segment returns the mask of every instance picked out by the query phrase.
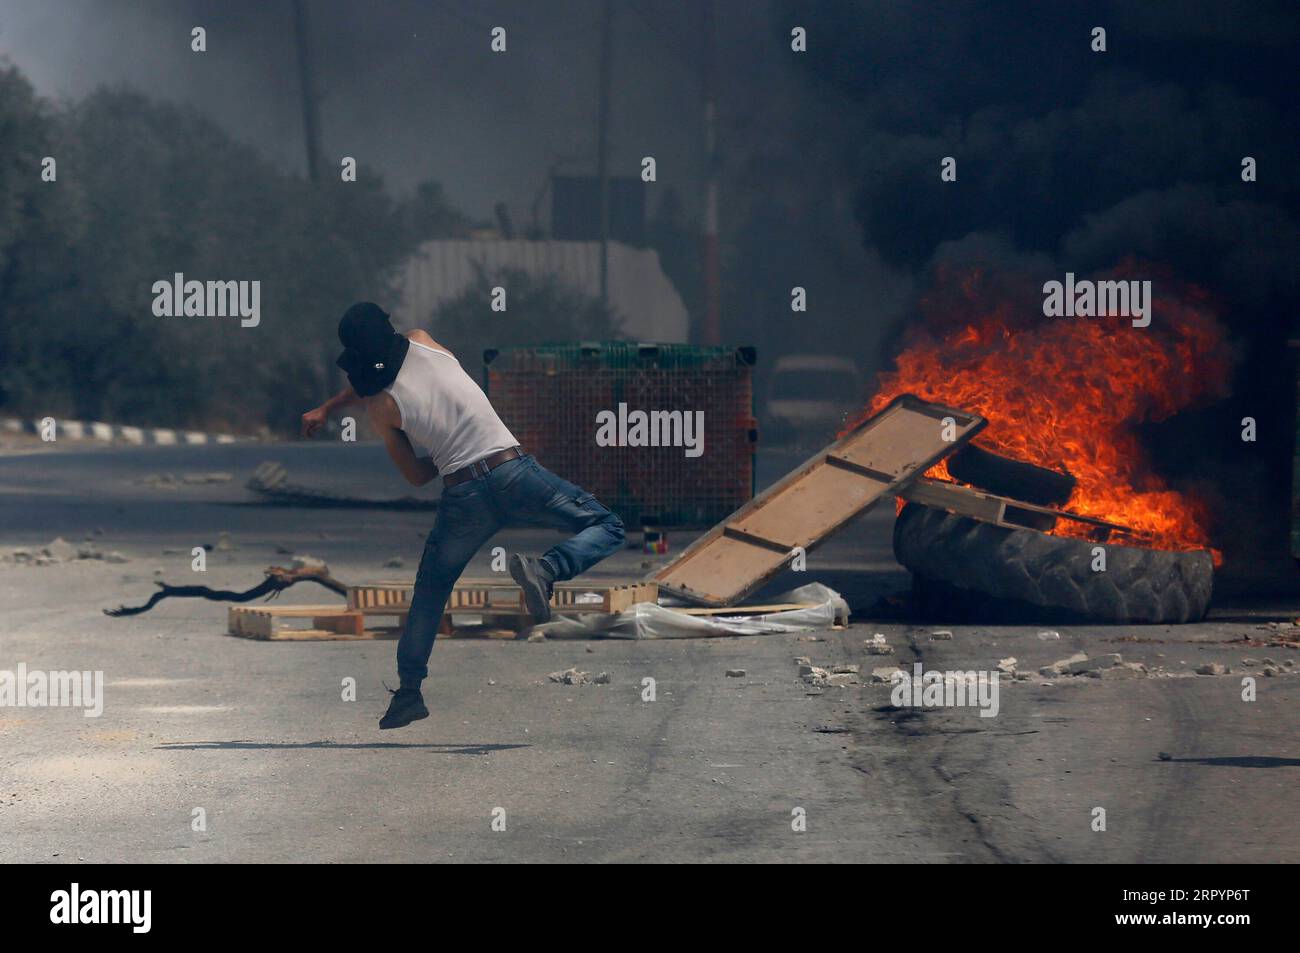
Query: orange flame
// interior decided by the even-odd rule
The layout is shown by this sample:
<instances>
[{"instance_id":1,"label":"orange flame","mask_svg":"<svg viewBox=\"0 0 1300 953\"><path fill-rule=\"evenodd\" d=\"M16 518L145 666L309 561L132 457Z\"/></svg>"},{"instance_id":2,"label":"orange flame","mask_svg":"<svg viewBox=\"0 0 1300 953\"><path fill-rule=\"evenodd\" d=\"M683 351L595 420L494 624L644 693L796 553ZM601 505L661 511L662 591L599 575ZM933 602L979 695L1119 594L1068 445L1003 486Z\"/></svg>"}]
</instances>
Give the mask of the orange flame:
<instances>
[{"instance_id":1,"label":"orange flame","mask_svg":"<svg viewBox=\"0 0 1300 953\"><path fill-rule=\"evenodd\" d=\"M880 375L879 390L848 430L903 393L981 414L990 422L975 442L995 453L1072 474L1078 481L1065 509L1126 525L1138 533L1137 545L1176 550L1208 548L1209 509L1203 500L1172 490L1153 469L1134 429L1138 423L1162 420L1195 403L1225 395L1231 367L1229 348L1202 292L1165 281L1153 282L1155 303L1150 327L1135 328L1128 317L1047 317L1033 304L1017 308L1005 294L990 304L981 271L957 276L940 274L942 287L922 302L923 312L937 309L947 331L919 331L896 360L896 370ZM1060 535L1085 535L1085 526L1061 519L1054 532ZM926 473L931 477L951 479L943 462Z\"/></svg>"}]
</instances>

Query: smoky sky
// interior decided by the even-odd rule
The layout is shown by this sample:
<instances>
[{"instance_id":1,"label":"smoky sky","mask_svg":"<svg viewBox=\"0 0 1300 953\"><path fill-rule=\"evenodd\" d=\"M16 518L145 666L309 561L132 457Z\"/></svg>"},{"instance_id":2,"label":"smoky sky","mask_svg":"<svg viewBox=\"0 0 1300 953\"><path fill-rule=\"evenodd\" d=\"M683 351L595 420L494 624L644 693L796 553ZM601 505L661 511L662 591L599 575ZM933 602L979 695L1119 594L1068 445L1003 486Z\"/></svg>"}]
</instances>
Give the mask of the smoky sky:
<instances>
[{"instance_id":1,"label":"smoky sky","mask_svg":"<svg viewBox=\"0 0 1300 953\"><path fill-rule=\"evenodd\" d=\"M1221 295L1234 327L1267 320L1278 327L1297 299L1294 75L1300 19L1294 2L1195 0L1180 2L956 2L952 0L718 0L717 80L724 239L724 334L775 355L825 340L872 368L889 358L880 342L906 322L935 262L969 260L1042 274L1109 268L1131 256L1152 259ZM595 169L599 0L307 0L321 99L322 140L327 163L351 154L401 191L426 178L441 182L451 203L483 221L499 199L524 223L550 171L589 172ZM305 169L291 0L0 0L0 47L47 96L79 97L101 84L127 84L156 97L189 103L293 173ZM699 0L616 0L611 168L633 175L642 156L656 157L659 177L650 204L671 187L691 220L698 223L704 162L701 114L701 9ZM789 317L790 288L807 287L811 310L797 322ZM939 159L949 154L958 160L958 183L940 183ZM1239 161L1246 154L1259 160L1259 182L1241 183ZM208 53L191 53L188 31L199 24L208 31ZM505 26L510 51L493 55L487 31ZM789 49L793 27L807 29L807 53ZM1090 30L1107 29L1107 52L1090 50Z\"/></svg>"},{"instance_id":2,"label":"smoky sky","mask_svg":"<svg viewBox=\"0 0 1300 953\"><path fill-rule=\"evenodd\" d=\"M306 0L319 89L323 152L335 166L345 154L378 171L400 192L427 178L442 182L453 202L475 218L488 218L496 200L506 200L518 218L524 217L551 168L589 174L595 167L600 1L483 0ZM0 4L0 51L20 67L43 95L79 98L100 84L125 84L157 97L192 104L292 172L305 169L292 0L3 0ZM641 156L655 155L663 176L690 197L702 164L699 83L699 6L689 0L643 0L616 4L610 163L616 174L636 174ZM762 34L763 22L749 15L734 17L729 36ZM494 25L506 28L508 51L497 55L488 48ZM197 25L207 30L207 53L190 52L190 30Z\"/></svg>"}]
</instances>

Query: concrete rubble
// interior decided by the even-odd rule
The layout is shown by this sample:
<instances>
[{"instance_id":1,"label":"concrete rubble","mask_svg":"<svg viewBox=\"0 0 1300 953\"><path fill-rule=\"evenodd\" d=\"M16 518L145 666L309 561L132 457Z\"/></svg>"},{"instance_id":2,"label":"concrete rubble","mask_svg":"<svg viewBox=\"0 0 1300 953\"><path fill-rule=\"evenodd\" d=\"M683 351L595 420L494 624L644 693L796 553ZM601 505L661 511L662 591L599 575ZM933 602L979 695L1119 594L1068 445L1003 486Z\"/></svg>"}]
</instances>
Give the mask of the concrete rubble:
<instances>
[{"instance_id":1,"label":"concrete rubble","mask_svg":"<svg viewBox=\"0 0 1300 953\"><path fill-rule=\"evenodd\" d=\"M68 542L61 537L57 537L48 544L38 549L22 547L15 548L0 556L0 563L19 565L46 566L76 561L87 560L118 564L129 562L129 558L118 551L102 551L92 543L88 542L78 546Z\"/></svg>"},{"instance_id":2,"label":"concrete rubble","mask_svg":"<svg viewBox=\"0 0 1300 953\"><path fill-rule=\"evenodd\" d=\"M1093 657L1081 652L1038 669L1042 678L1052 679L1066 677L1084 677L1110 680L1146 677L1152 673L1145 664L1133 662L1125 662L1119 653L1109 653Z\"/></svg>"},{"instance_id":3,"label":"concrete rubble","mask_svg":"<svg viewBox=\"0 0 1300 953\"><path fill-rule=\"evenodd\" d=\"M858 664L838 663L825 667L815 665L806 657L797 657L795 661L799 675L806 684L817 687L835 686L842 687L861 684Z\"/></svg>"},{"instance_id":4,"label":"concrete rubble","mask_svg":"<svg viewBox=\"0 0 1300 953\"><path fill-rule=\"evenodd\" d=\"M877 655L886 655L893 654L893 647L888 644L883 633L874 633L871 639L865 642L864 644L868 654Z\"/></svg>"},{"instance_id":5,"label":"concrete rubble","mask_svg":"<svg viewBox=\"0 0 1300 953\"><path fill-rule=\"evenodd\" d=\"M567 685L586 685L591 684L602 685L610 683L611 678L608 672L602 672L594 676L587 672L573 668L550 673L548 677L551 682Z\"/></svg>"}]
</instances>

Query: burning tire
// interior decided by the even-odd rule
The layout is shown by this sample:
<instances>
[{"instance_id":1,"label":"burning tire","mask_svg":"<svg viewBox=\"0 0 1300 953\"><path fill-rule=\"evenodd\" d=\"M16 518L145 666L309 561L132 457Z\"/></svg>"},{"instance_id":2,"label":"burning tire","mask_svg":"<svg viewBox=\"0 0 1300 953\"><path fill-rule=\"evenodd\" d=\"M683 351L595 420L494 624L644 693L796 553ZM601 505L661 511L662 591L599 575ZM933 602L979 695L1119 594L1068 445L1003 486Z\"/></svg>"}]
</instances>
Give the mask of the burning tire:
<instances>
[{"instance_id":1,"label":"burning tire","mask_svg":"<svg viewBox=\"0 0 1300 953\"><path fill-rule=\"evenodd\" d=\"M1210 603L1214 565L1208 552L1172 552L1106 544L1106 572L1092 570L1094 541L1052 536L1033 530L1002 527L913 503L905 505L894 526L895 558L915 575L922 591L945 600L965 599L965 609L1004 617L1006 607L1028 608L1041 620L1113 623L1185 623L1202 620Z\"/></svg>"}]
</instances>

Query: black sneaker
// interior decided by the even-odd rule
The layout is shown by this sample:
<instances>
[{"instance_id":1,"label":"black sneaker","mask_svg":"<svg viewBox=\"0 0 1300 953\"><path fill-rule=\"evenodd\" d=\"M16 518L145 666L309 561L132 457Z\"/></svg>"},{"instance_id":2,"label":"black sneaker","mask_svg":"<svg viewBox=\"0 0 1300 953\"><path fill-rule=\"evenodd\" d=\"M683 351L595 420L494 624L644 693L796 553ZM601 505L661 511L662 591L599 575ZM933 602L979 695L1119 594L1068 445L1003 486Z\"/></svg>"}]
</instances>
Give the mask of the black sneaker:
<instances>
[{"instance_id":1,"label":"black sneaker","mask_svg":"<svg viewBox=\"0 0 1300 953\"><path fill-rule=\"evenodd\" d=\"M416 720L427 718L429 713L418 688L404 688L396 691L389 690L393 696L386 714L381 718L379 725L380 729L389 729L403 727Z\"/></svg>"},{"instance_id":2,"label":"black sneaker","mask_svg":"<svg viewBox=\"0 0 1300 953\"><path fill-rule=\"evenodd\" d=\"M553 590L554 575L548 564L543 560L517 554L513 554L510 560L510 573L523 592L528 611L536 623L546 623L551 617L550 601Z\"/></svg>"}]
</instances>

